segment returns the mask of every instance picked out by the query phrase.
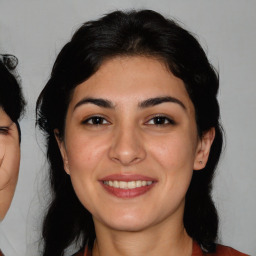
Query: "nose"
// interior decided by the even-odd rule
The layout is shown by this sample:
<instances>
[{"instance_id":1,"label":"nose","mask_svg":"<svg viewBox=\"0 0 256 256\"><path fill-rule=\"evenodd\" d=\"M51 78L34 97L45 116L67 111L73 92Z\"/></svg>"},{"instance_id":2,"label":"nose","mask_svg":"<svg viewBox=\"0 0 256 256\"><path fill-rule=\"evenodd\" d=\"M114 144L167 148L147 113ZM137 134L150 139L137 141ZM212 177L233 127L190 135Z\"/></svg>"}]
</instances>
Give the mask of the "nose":
<instances>
[{"instance_id":1,"label":"nose","mask_svg":"<svg viewBox=\"0 0 256 256\"><path fill-rule=\"evenodd\" d=\"M146 151L143 145L143 140L141 135L137 130L137 129L133 127L126 128L126 129L122 128L116 129L115 133L112 140L111 146L109 152L109 156L112 161L119 163L125 166L127 166L138 163L144 160L146 156Z\"/></svg>"}]
</instances>

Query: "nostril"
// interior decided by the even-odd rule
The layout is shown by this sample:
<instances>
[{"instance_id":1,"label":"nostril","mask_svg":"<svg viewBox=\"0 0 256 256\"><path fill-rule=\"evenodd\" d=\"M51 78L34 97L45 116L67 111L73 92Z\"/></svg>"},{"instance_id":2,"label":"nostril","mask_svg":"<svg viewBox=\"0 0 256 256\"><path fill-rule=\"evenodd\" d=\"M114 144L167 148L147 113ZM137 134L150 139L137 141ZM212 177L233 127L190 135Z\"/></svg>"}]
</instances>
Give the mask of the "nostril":
<instances>
[{"instance_id":1,"label":"nostril","mask_svg":"<svg viewBox=\"0 0 256 256\"><path fill-rule=\"evenodd\" d=\"M134 164L139 162L145 158L145 153L143 149L139 148L135 149L137 150L123 151L117 151L116 149L112 149L110 153L110 157L112 160L113 161L117 162L123 165L127 165Z\"/></svg>"},{"instance_id":2,"label":"nostril","mask_svg":"<svg viewBox=\"0 0 256 256\"><path fill-rule=\"evenodd\" d=\"M114 135L114 136L112 140L112 144L109 151L109 155L110 159L123 165L128 165L136 163L140 161L145 158L145 150L141 138L137 132L136 128L129 127L127 130L127 126L125 131L119 127L119 128Z\"/></svg>"}]
</instances>

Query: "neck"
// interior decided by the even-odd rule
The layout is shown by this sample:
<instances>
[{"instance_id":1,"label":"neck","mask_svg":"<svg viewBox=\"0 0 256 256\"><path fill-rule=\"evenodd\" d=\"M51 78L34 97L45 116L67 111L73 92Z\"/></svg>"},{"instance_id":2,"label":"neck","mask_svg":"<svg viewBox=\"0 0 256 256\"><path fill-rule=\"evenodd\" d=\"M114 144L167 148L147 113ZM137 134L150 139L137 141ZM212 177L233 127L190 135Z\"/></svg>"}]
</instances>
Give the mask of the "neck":
<instances>
[{"instance_id":1,"label":"neck","mask_svg":"<svg viewBox=\"0 0 256 256\"><path fill-rule=\"evenodd\" d=\"M111 230L108 228L103 226L95 221L96 235L96 240L93 249L93 256L106 256L110 255L113 256L139 256L144 255L151 256L155 255L168 256L174 256L178 255L185 256L192 256L192 238L188 236L183 224L170 226L168 223L164 223L158 224L154 226L141 231L121 231Z\"/></svg>"}]
</instances>

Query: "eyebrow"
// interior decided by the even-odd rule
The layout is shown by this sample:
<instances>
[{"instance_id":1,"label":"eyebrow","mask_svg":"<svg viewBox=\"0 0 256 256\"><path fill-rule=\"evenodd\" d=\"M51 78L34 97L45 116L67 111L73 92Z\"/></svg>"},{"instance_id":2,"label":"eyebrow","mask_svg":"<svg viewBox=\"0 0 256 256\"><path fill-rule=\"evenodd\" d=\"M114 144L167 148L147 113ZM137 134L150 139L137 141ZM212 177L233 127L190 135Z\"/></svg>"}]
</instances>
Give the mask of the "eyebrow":
<instances>
[{"instance_id":1,"label":"eyebrow","mask_svg":"<svg viewBox=\"0 0 256 256\"><path fill-rule=\"evenodd\" d=\"M150 107L164 103L169 103L167 102L175 103L179 104L182 108L186 110L186 108L184 104L178 99L170 96L162 96L164 97L160 97L152 98L148 99L138 104L140 108L145 108Z\"/></svg>"},{"instance_id":2,"label":"eyebrow","mask_svg":"<svg viewBox=\"0 0 256 256\"><path fill-rule=\"evenodd\" d=\"M99 98L84 98L76 104L74 108L74 110L78 107L82 105L90 103L96 105L100 107L107 108L114 108L114 106L112 102L108 100Z\"/></svg>"},{"instance_id":3,"label":"eyebrow","mask_svg":"<svg viewBox=\"0 0 256 256\"><path fill-rule=\"evenodd\" d=\"M138 106L140 108L146 108L151 107L164 103L169 103L167 102L175 103L179 105L184 109L186 110L186 108L184 104L178 99L170 96L162 96L164 97L160 97L150 98L146 100L139 103ZM86 104L92 104L96 105L100 107L112 109L114 108L114 104L110 101L106 99L86 97L87 98L84 98L77 103L74 108L73 111L80 106Z\"/></svg>"}]
</instances>

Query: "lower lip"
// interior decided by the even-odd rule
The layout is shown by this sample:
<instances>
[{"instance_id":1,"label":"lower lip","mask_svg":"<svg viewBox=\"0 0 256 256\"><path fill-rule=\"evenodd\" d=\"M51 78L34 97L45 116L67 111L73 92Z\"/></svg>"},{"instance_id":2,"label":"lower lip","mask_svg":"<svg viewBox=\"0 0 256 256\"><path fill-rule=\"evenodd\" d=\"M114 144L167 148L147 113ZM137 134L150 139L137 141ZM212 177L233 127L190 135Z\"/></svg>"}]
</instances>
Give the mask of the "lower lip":
<instances>
[{"instance_id":1,"label":"lower lip","mask_svg":"<svg viewBox=\"0 0 256 256\"><path fill-rule=\"evenodd\" d=\"M140 196L144 194L150 190L152 189L155 184L155 182L154 182L150 185L140 187L132 189L124 189L112 187L107 185L102 182L101 183L105 190L111 194L117 197L122 198L132 198Z\"/></svg>"}]
</instances>

